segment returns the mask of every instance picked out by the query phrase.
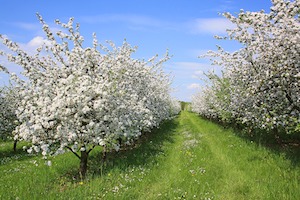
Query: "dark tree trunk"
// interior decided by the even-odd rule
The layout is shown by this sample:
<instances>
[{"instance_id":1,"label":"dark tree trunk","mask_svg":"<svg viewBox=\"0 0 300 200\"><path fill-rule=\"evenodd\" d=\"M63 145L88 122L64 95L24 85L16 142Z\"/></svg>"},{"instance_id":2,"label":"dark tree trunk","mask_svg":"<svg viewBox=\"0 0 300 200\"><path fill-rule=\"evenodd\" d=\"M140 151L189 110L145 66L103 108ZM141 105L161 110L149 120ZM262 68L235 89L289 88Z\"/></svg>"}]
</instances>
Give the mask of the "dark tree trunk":
<instances>
[{"instance_id":1,"label":"dark tree trunk","mask_svg":"<svg viewBox=\"0 0 300 200\"><path fill-rule=\"evenodd\" d=\"M277 144L282 145L282 137L281 139L279 131L277 127L275 127L273 131L274 136L277 143Z\"/></svg>"},{"instance_id":2,"label":"dark tree trunk","mask_svg":"<svg viewBox=\"0 0 300 200\"><path fill-rule=\"evenodd\" d=\"M104 146L102 152L102 162L104 163L106 160L107 155L106 146Z\"/></svg>"},{"instance_id":3,"label":"dark tree trunk","mask_svg":"<svg viewBox=\"0 0 300 200\"><path fill-rule=\"evenodd\" d=\"M17 146L17 142L19 141L15 140L14 139L13 149L15 153L17 149L16 150Z\"/></svg>"},{"instance_id":4,"label":"dark tree trunk","mask_svg":"<svg viewBox=\"0 0 300 200\"><path fill-rule=\"evenodd\" d=\"M90 153L88 152L85 150L86 151L81 151L80 162L80 175L82 179L85 179L86 174L87 170L88 154Z\"/></svg>"}]
</instances>

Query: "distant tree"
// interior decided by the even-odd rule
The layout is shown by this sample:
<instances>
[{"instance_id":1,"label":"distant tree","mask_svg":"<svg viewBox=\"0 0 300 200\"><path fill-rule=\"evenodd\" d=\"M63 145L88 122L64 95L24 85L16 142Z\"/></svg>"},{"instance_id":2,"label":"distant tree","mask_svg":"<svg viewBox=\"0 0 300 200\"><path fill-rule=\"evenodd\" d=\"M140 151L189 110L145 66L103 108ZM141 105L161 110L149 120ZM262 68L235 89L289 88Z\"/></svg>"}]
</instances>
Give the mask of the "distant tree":
<instances>
[{"instance_id":1,"label":"distant tree","mask_svg":"<svg viewBox=\"0 0 300 200\"><path fill-rule=\"evenodd\" d=\"M17 106L18 108L19 96L17 90L11 84L9 87L5 86L0 88L0 138L4 140L8 139L12 139L14 138L13 134L13 130L15 129L18 124L18 120L16 114ZM17 140L15 140L13 149L16 151Z\"/></svg>"}]
</instances>

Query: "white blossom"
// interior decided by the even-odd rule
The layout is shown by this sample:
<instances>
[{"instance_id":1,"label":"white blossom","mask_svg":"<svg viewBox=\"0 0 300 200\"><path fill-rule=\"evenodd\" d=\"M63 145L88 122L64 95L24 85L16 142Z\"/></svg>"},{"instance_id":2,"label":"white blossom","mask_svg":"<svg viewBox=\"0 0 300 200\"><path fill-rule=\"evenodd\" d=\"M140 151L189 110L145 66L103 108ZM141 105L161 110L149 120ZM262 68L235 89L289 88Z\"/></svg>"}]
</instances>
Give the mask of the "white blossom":
<instances>
[{"instance_id":1,"label":"white blossom","mask_svg":"<svg viewBox=\"0 0 300 200\"><path fill-rule=\"evenodd\" d=\"M27 78L23 80L12 73L21 100L15 112L20 123L15 130L16 137L32 142L35 148L29 148L29 153L33 150L41 151L43 155L60 153L65 147L73 151L87 151L97 145L106 146L106 149L112 149L119 150L120 140L124 143L131 142L144 132L158 126L162 121L179 112L178 104L170 96L170 83L169 76L162 71L162 64L169 59L168 53L160 60L153 59L149 62L132 58L132 54L136 51L136 47L132 47L125 41L120 47L116 47L112 42L108 42L109 47L99 44L94 34L93 47L89 48L83 47L84 38L79 34L78 26L74 27L72 17L67 24L56 20L57 24L66 29L64 32L60 31L56 34L52 33L49 26L45 22L40 15L37 15L47 36L47 42L39 48L36 55L32 56L19 48L17 44L0 35L0 41L10 49L11 53L0 52L2 56L6 56L13 62L23 67L23 75Z\"/></svg>"},{"instance_id":2,"label":"white blossom","mask_svg":"<svg viewBox=\"0 0 300 200\"><path fill-rule=\"evenodd\" d=\"M261 12L246 12L241 10L239 14L235 16L229 13L224 13L224 16L237 25L235 29L228 30L228 37L222 38L235 40L243 44L242 48L235 52L227 52L218 46L218 52L208 52L207 55L213 58L213 64L219 65L225 67L221 77L212 74L208 76L211 81L209 85L204 89L202 94L197 94L193 100L193 110L205 116L225 121L235 121L259 128L271 130L273 129L288 132L300 131L300 88L299 84L300 62L300 25L299 21L300 1L272 0L273 5L270 13Z\"/></svg>"}]
</instances>

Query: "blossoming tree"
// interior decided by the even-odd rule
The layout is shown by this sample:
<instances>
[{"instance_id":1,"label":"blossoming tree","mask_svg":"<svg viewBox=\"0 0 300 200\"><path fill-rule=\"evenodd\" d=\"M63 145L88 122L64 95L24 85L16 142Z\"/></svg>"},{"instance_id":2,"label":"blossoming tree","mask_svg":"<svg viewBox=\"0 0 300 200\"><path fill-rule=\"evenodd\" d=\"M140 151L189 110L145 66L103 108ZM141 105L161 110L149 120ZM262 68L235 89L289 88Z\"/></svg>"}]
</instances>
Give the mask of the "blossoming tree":
<instances>
[{"instance_id":1,"label":"blossoming tree","mask_svg":"<svg viewBox=\"0 0 300 200\"><path fill-rule=\"evenodd\" d=\"M246 12L241 10L239 14L235 16L229 13L224 13L224 16L237 26L229 31L227 37L220 37L220 39L229 39L239 41L242 45L242 49L232 53L224 51L220 46L218 52L208 52L208 56L216 57L213 63L224 67L224 72L223 77L213 78L213 85L218 87L209 87L209 91L217 92L217 88L221 88L224 81L228 83L226 89L227 93L223 95L229 101L222 101L222 95L214 97L216 108L224 107L223 103L232 117L240 122L259 128L276 131L292 132L299 131L300 117L300 80L300 25L299 21L300 5L300 1L272 0L273 5L270 13L261 12ZM205 109L202 109L201 113L206 114ZM219 84L217 79L223 80ZM201 105L210 105L208 102Z\"/></svg>"},{"instance_id":2,"label":"blossoming tree","mask_svg":"<svg viewBox=\"0 0 300 200\"><path fill-rule=\"evenodd\" d=\"M17 122L17 117L15 113L15 112L17 108L18 96L16 91L12 86L8 87L5 86L0 88L0 138L2 139L13 138L12 133L13 129L14 130L18 123Z\"/></svg>"},{"instance_id":3,"label":"blossoming tree","mask_svg":"<svg viewBox=\"0 0 300 200\"><path fill-rule=\"evenodd\" d=\"M161 66L169 58L168 54L162 59L156 62L156 56L148 61L140 60L131 58L131 54L136 50L125 41L121 47L116 47L111 41L108 48L98 43L94 33L93 46L85 48L83 44L84 39L79 32L79 25L74 25L72 17L66 24L56 19L56 23L65 30L53 33L40 15L37 15L47 36L47 42L37 50L36 55L31 55L20 49L18 45L1 35L2 43L10 49L11 53L2 51L0 54L7 57L9 61L13 62L23 67L24 81L12 73L12 78L20 89L21 102L16 113L21 124L15 130L16 139L31 141L32 145L27 151L41 152L44 156L61 153L67 149L74 153L80 160L80 175L85 178L89 153L97 146L102 146L105 151L120 148L120 143L131 143L145 130L158 126L162 120L169 117L171 108L170 99L170 84L169 77L163 73ZM9 73L9 69L2 66L3 70Z\"/></svg>"}]
</instances>

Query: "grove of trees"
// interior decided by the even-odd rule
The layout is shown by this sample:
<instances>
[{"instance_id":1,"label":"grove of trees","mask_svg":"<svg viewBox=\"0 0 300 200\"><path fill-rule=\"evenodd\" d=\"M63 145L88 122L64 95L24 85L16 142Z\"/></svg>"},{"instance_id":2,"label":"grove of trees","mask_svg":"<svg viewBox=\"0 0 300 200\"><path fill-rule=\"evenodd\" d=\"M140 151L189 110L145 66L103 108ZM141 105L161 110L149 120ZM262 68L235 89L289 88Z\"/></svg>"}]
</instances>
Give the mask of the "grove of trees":
<instances>
[{"instance_id":1,"label":"grove of trees","mask_svg":"<svg viewBox=\"0 0 300 200\"><path fill-rule=\"evenodd\" d=\"M22 75L13 74L9 68L0 64L0 70L10 75L12 86L0 88L0 139L12 138L16 141L23 140L30 142L27 152L40 152L45 158L70 151L80 159L80 174L82 178L86 176L89 154L97 145L102 147L104 157L106 152L113 150L118 151L122 146L135 143L140 135L160 125L163 121L179 113L184 105L171 98L171 84L169 75L163 72L162 66L169 58L168 52L161 60L155 56L148 60L136 59L131 56L137 49L125 41L119 48L112 42L108 41L106 46L100 44L94 33L91 47L86 47L82 36L79 31L79 24L74 24L73 17L66 23L56 20L56 24L61 27L54 33L41 16L37 15L47 38L34 54L22 50L17 43L10 40L5 35L0 35L0 40L7 49L0 51L1 56L23 68ZM209 51L205 56L210 57L213 64L223 67L222 75L211 73L207 74L210 83L194 96L191 104L192 110L205 117L228 123L236 123L255 128L277 133L300 133L300 24L299 20L300 8L300 0L272 0L273 5L270 12L250 12L242 10L236 15L226 13L222 14L236 26L227 31L227 36L216 38L224 40L235 40L241 44L241 48L234 52L228 52L219 46L217 52Z\"/></svg>"},{"instance_id":2,"label":"grove of trees","mask_svg":"<svg viewBox=\"0 0 300 200\"><path fill-rule=\"evenodd\" d=\"M218 52L209 51L206 55L212 58L212 63L223 67L222 76L211 73L207 75L210 83L193 97L192 104L193 111L210 118L230 123L239 123L251 127L278 133L296 133L300 131L300 38L300 25L299 21L300 7L300 1L272 0L272 6L269 13L263 11L257 12L241 11L236 16L229 13L222 14L235 25L235 28L228 30L226 37L216 37L219 39L238 41L242 47L238 50L234 52L227 52L222 47L218 47Z\"/></svg>"},{"instance_id":3,"label":"grove of trees","mask_svg":"<svg viewBox=\"0 0 300 200\"><path fill-rule=\"evenodd\" d=\"M0 34L1 42L11 51L0 51L0 55L4 56L10 61L23 67L22 77L12 73L4 66L0 66L1 70L11 75L14 84L12 88L18 96L18 102L11 108L4 105L10 105L9 96L3 93L1 99L1 123L12 118L17 119L18 123L16 127L11 126L6 130L6 134L14 130L12 134L15 140L22 140L29 141L32 145L26 151L31 152L41 152L44 157L64 153L66 149L74 153L80 160L80 175L85 178L89 153L97 146L102 146L104 153L113 149L118 150L122 144L132 144L144 132L158 126L163 120L167 119L180 111L180 103L170 97L171 90L169 76L162 71L162 64L169 59L168 53L159 61L155 56L147 61L132 58L132 53L136 52L136 48L130 46L125 40L122 46L118 47L112 42L108 42L108 47L99 44L94 33L92 47L84 47L84 37L79 33L79 25L73 23L73 17L66 24L58 20L54 21L64 30L54 33L40 15L37 16L47 37L47 42L42 46L38 48L36 54L32 55L22 50L17 44ZM10 113L4 110L10 108Z\"/></svg>"}]
</instances>

